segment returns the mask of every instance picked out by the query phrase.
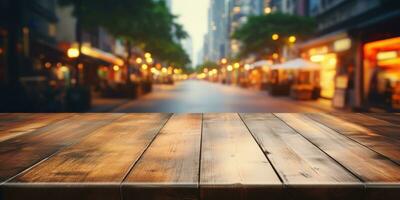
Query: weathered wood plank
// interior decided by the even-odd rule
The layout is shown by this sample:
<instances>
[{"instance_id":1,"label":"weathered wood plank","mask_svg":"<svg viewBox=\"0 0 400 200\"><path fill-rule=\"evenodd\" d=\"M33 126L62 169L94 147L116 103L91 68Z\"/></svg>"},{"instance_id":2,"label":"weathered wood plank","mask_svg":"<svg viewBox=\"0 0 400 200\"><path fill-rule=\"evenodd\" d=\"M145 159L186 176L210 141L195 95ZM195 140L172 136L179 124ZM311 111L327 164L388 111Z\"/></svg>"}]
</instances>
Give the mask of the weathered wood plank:
<instances>
[{"instance_id":1,"label":"weathered wood plank","mask_svg":"<svg viewBox=\"0 0 400 200\"><path fill-rule=\"evenodd\" d=\"M363 185L357 178L315 146L278 118L272 114L252 113L254 114L240 114L243 120L257 141L260 145L286 186L287 194L289 199L361 199L363 192Z\"/></svg>"},{"instance_id":2,"label":"weathered wood plank","mask_svg":"<svg viewBox=\"0 0 400 200\"><path fill-rule=\"evenodd\" d=\"M63 148L79 141L84 137L99 128L111 122L121 116L121 114L105 114L101 115L89 114L82 114L84 115L75 116L49 125L27 134L4 141L0 143L0 182L4 181L19 173L51 155Z\"/></svg>"},{"instance_id":3,"label":"weathered wood plank","mask_svg":"<svg viewBox=\"0 0 400 200\"><path fill-rule=\"evenodd\" d=\"M360 181L340 165L311 143L278 118L272 114L241 114L243 119L273 165L282 178L285 184L336 184L359 183Z\"/></svg>"},{"instance_id":4,"label":"weathered wood plank","mask_svg":"<svg viewBox=\"0 0 400 200\"><path fill-rule=\"evenodd\" d=\"M383 155L400 164L400 142L387 137L383 136L379 134L374 131L354 123L339 118L331 115L320 113L311 113L306 115L312 119L323 124L328 127L354 140Z\"/></svg>"},{"instance_id":5,"label":"weathered wood plank","mask_svg":"<svg viewBox=\"0 0 400 200\"><path fill-rule=\"evenodd\" d=\"M199 169L202 118L202 114L175 114L168 122L134 167L123 183L123 190L124 199L196 199L198 195Z\"/></svg>"},{"instance_id":6,"label":"weathered wood plank","mask_svg":"<svg viewBox=\"0 0 400 200\"><path fill-rule=\"evenodd\" d=\"M367 182L374 183L386 183L390 182L395 183L400 183L400 166L371 150L348 138L338 133L324 125L313 120L302 114L275 114L281 119L298 132L328 154L361 179Z\"/></svg>"},{"instance_id":7,"label":"weathered wood plank","mask_svg":"<svg viewBox=\"0 0 400 200\"><path fill-rule=\"evenodd\" d=\"M99 129L88 136L78 143L65 149L54 156L25 173L15 178L10 182L57 182L61 183L66 182L121 182L124 177L128 172L131 166L140 156L153 139L171 115L168 114L128 114Z\"/></svg>"},{"instance_id":8,"label":"weathered wood plank","mask_svg":"<svg viewBox=\"0 0 400 200\"><path fill-rule=\"evenodd\" d=\"M365 115L382 120L389 122L396 125L400 125L400 116L393 113L369 113L367 114L363 114Z\"/></svg>"},{"instance_id":9,"label":"weathered wood plank","mask_svg":"<svg viewBox=\"0 0 400 200\"><path fill-rule=\"evenodd\" d=\"M10 114L6 116L2 116L0 120L0 142L31 132L55 122L71 117L74 114L65 113L60 114Z\"/></svg>"},{"instance_id":10,"label":"weathered wood plank","mask_svg":"<svg viewBox=\"0 0 400 200\"><path fill-rule=\"evenodd\" d=\"M18 187L12 187L14 183L36 185L34 184L48 183L41 188L46 188L46 191L52 189L53 195L57 195L57 199L69 199L65 197L74 194L68 194L61 190L54 190L54 185L63 185L69 188L80 188L86 185L89 191L79 190L75 190L86 193L90 193L92 198L99 199L120 199L120 185L132 166L139 158L152 141L169 118L171 114L127 114L108 125L94 132L75 145L69 147L58 153L49 159L41 163L30 170L11 180L5 194L14 197L23 197L19 194L27 195L30 191L32 196L44 197L48 194L42 190L22 190ZM97 184L97 191L108 190L109 192L100 196L95 196L96 187L92 187Z\"/></svg>"},{"instance_id":11,"label":"weathered wood plank","mask_svg":"<svg viewBox=\"0 0 400 200\"><path fill-rule=\"evenodd\" d=\"M237 114L227 114L222 113L218 114L204 114L203 119L203 126L200 181L201 199L256 199L265 197L266 192L270 192L269 197L276 195L281 191L282 184L271 165L246 127Z\"/></svg>"},{"instance_id":12,"label":"weathered wood plank","mask_svg":"<svg viewBox=\"0 0 400 200\"><path fill-rule=\"evenodd\" d=\"M371 117L368 116L363 114L357 113L333 113L331 114L335 116L349 122L354 123L369 129L375 133L396 140L400 143L400 134L398 134L400 131L400 124L394 124L387 121L382 120Z\"/></svg>"}]
</instances>

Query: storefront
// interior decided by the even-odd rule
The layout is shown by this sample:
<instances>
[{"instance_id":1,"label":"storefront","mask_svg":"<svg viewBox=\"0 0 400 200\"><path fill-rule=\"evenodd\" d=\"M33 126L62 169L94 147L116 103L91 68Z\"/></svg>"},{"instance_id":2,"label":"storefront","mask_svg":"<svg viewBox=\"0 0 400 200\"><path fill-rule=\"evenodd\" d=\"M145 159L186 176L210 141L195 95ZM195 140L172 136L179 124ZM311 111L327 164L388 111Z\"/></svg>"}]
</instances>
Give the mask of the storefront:
<instances>
[{"instance_id":1,"label":"storefront","mask_svg":"<svg viewBox=\"0 0 400 200\"><path fill-rule=\"evenodd\" d=\"M250 65L246 65L244 66L245 76L247 80L249 88L250 87L252 87L257 89L266 90L269 82L270 70L270 68L273 64L271 60L262 60L254 63Z\"/></svg>"},{"instance_id":2,"label":"storefront","mask_svg":"<svg viewBox=\"0 0 400 200\"><path fill-rule=\"evenodd\" d=\"M364 84L365 97L371 106L374 106L387 109L400 109L400 37L395 37L387 39L370 42L365 44L363 49L364 81L363 86Z\"/></svg>"},{"instance_id":3,"label":"storefront","mask_svg":"<svg viewBox=\"0 0 400 200\"><path fill-rule=\"evenodd\" d=\"M354 62L352 58L352 41L345 31L340 33L335 33L312 40L299 46L302 58L320 65L319 76L319 82L321 90L320 97L332 100L333 107L344 107L348 92L345 92L350 89L348 85L350 79L353 79L353 75L350 72L354 65ZM347 80L345 84L342 84L343 80Z\"/></svg>"}]
</instances>

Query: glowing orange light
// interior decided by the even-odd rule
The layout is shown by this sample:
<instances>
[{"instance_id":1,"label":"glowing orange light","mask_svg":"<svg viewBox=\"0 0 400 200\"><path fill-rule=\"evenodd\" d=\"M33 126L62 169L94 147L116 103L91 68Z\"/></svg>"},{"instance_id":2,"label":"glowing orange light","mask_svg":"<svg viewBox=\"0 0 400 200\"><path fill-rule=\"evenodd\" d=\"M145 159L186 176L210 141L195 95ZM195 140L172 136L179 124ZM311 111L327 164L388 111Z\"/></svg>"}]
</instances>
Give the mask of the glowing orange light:
<instances>
[{"instance_id":1,"label":"glowing orange light","mask_svg":"<svg viewBox=\"0 0 400 200\"><path fill-rule=\"evenodd\" d=\"M222 58L221 61L222 64L227 64L228 60L226 58Z\"/></svg>"}]
</instances>

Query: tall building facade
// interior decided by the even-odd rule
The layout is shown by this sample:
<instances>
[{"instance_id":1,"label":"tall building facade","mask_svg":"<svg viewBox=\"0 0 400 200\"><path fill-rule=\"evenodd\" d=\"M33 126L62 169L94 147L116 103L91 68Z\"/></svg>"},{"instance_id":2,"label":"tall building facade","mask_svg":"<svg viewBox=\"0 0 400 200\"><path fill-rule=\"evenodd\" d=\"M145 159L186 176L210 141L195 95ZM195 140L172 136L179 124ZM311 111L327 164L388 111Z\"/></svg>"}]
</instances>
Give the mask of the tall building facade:
<instances>
[{"instance_id":1,"label":"tall building facade","mask_svg":"<svg viewBox=\"0 0 400 200\"><path fill-rule=\"evenodd\" d=\"M59 58L62 53L58 50L55 36L57 32L56 25L58 18L55 13L56 0L39 0L35 1L17 0L13 1L7 0L0 0L2 15L0 25L0 79L2 82L17 81L16 77L22 76L27 77L38 76L41 72L42 67L41 63L43 60L50 59L55 57Z\"/></svg>"},{"instance_id":2,"label":"tall building facade","mask_svg":"<svg viewBox=\"0 0 400 200\"><path fill-rule=\"evenodd\" d=\"M309 11L308 7L311 0L271 0L270 3L270 8L271 6L273 12L279 12L289 14L302 16L306 16L309 15L308 11ZM316 1L321 1L319 0L313 0Z\"/></svg>"},{"instance_id":3,"label":"tall building facade","mask_svg":"<svg viewBox=\"0 0 400 200\"><path fill-rule=\"evenodd\" d=\"M232 57L236 56L240 49L240 42L231 38L232 34L242 25L247 22L249 16L256 15L260 15L264 13L264 9L269 5L270 0L211 0L208 15L208 32L205 37L203 48L203 54L204 60L219 61L221 58Z\"/></svg>"},{"instance_id":4,"label":"tall building facade","mask_svg":"<svg viewBox=\"0 0 400 200\"><path fill-rule=\"evenodd\" d=\"M264 14L264 9L268 1L260 0L229 0L229 20L228 31L230 36L240 27L247 22L249 16L253 16L260 15ZM229 39L229 51L228 55L231 57L235 57L239 53L241 46L240 42L234 39Z\"/></svg>"},{"instance_id":5,"label":"tall building facade","mask_svg":"<svg viewBox=\"0 0 400 200\"><path fill-rule=\"evenodd\" d=\"M227 51L228 43L227 38L229 37L228 32L228 22L229 18L228 6L229 1L225 0L210 0L210 6L208 12L208 32L205 37L204 46L204 56L205 60L213 61L217 61L227 55Z\"/></svg>"}]
</instances>

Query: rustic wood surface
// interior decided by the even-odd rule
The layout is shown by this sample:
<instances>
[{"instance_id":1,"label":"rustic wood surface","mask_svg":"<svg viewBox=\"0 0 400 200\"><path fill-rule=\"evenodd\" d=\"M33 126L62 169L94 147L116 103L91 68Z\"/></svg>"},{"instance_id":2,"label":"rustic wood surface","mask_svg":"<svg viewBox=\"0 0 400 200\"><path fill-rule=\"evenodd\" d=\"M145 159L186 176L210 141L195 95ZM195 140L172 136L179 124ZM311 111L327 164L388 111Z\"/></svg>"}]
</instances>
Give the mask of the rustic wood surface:
<instances>
[{"instance_id":1,"label":"rustic wood surface","mask_svg":"<svg viewBox=\"0 0 400 200\"><path fill-rule=\"evenodd\" d=\"M287 113L261 113L151 114L0 114L0 199L372 199L400 199L400 114L318 113L291 114Z\"/></svg>"},{"instance_id":2,"label":"rustic wood surface","mask_svg":"<svg viewBox=\"0 0 400 200\"><path fill-rule=\"evenodd\" d=\"M162 198L191 199L197 196L196 192L198 188L199 174L199 166L202 120L202 114L177 114L172 117L158 135L146 151L127 177L124 184L123 190L125 199L131 199L139 197L142 199L158 199ZM166 190L161 189L166 185L171 186ZM175 187L173 191L172 193L172 187ZM141 188L136 186L144 186Z\"/></svg>"}]
</instances>

